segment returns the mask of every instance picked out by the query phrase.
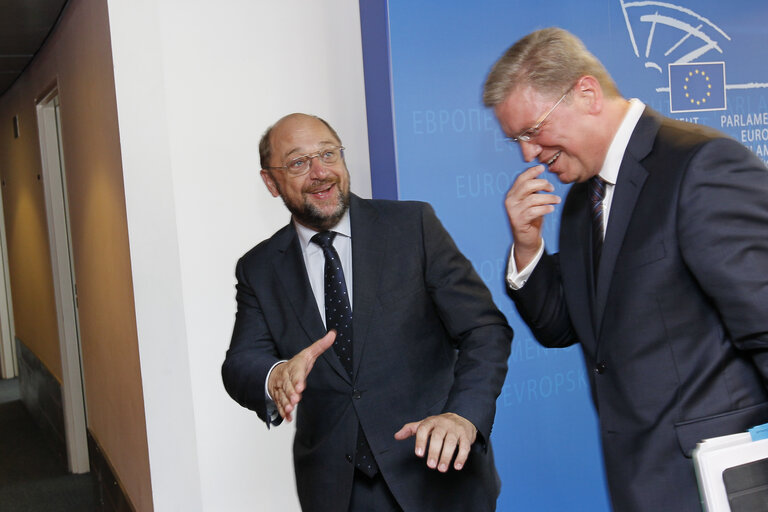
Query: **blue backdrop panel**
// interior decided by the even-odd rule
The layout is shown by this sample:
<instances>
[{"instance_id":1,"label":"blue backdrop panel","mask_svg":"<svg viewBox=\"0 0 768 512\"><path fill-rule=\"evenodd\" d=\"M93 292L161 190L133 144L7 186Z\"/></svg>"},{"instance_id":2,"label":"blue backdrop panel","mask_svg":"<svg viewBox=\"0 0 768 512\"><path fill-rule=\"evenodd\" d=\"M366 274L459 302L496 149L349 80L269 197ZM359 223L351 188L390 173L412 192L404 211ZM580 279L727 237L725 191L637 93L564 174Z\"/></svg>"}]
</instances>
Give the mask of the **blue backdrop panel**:
<instances>
[{"instance_id":1,"label":"blue backdrop panel","mask_svg":"<svg viewBox=\"0 0 768 512\"><path fill-rule=\"evenodd\" d=\"M515 176L526 167L517 147L506 142L492 113L481 105L482 84L493 62L516 40L539 27L560 26L576 33L607 67L625 97L637 97L656 110L673 117L718 128L745 144L764 160L768 160L768 33L764 25L768 17L768 2L689 0L675 2L605 0L553 1L479 0L475 1L361 0L361 9L375 196L429 201L464 253L469 257L516 331L507 379L498 403L498 411L492 437L503 487L498 509L502 511L601 511L610 509L605 487L597 424L579 348L543 350L520 320L506 293L503 280L511 237L502 201ZM558 210L545 221L545 243L550 251L557 251ZM564 195L567 189L549 175L558 193Z\"/></svg>"}]
</instances>

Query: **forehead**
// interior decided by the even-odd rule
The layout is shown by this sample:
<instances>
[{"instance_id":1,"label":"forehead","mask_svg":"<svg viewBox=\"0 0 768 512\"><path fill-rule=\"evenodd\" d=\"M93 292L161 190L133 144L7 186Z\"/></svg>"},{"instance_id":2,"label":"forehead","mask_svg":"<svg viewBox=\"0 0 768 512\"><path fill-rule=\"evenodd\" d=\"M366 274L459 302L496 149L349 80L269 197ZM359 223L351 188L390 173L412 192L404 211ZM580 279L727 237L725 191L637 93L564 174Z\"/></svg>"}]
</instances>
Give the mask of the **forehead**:
<instances>
[{"instance_id":1,"label":"forehead","mask_svg":"<svg viewBox=\"0 0 768 512\"><path fill-rule=\"evenodd\" d=\"M546 110L546 106L551 102L551 98L547 95L540 93L531 86L527 85L514 88L506 99L495 107L494 111L503 131L509 136L515 136L536 124L541 116Z\"/></svg>"},{"instance_id":2,"label":"forehead","mask_svg":"<svg viewBox=\"0 0 768 512\"><path fill-rule=\"evenodd\" d=\"M318 119L307 116L297 116L283 119L274 127L270 136L273 152L279 158L290 156L300 155L330 144L337 144L338 142L326 125Z\"/></svg>"}]
</instances>

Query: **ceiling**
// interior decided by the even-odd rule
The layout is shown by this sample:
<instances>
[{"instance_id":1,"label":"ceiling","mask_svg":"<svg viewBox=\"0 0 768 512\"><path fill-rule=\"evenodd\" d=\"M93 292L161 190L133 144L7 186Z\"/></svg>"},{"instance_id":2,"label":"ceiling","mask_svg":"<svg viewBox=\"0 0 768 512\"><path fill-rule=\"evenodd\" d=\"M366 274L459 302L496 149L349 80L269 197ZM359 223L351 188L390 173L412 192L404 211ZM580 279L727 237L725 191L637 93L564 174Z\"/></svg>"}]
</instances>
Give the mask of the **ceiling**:
<instances>
[{"instance_id":1,"label":"ceiling","mask_svg":"<svg viewBox=\"0 0 768 512\"><path fill-rule=\"evenodd\" d=\"M5 93L30 62L43 44L56 23L68 0L0 0L0 97Z\"/></svg>"}]
</instances>

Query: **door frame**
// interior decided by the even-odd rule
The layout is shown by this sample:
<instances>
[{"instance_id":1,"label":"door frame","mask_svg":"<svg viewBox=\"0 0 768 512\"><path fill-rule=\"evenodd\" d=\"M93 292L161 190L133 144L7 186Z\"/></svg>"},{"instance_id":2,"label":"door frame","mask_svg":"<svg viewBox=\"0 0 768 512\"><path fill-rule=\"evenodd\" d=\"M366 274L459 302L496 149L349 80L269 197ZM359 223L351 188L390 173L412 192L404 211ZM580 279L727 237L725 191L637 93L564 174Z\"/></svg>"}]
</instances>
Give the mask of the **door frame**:
<instances>
[{"instance_id":1,"label":"door frame","mask_svg":"<svg viewBox=\"0 0 768 512\"><path fill-rule=\"evenodd\" d=\"M9 379L18 376L18 364L15 341L15 331L13 321L13 312L7 249L6 231L3 205L0 197L0 378Z\"/></svg>"},{"instance_id":2,"label":"door frame","mask_svg":"<svg viewBox=\"0 0 768 512\"><path fill-rule=\"evenodd\" d=\"M36 105L41 156L43 184L49 237L62 369L62 400L66 442L69 470L73 473L85 473L89 471L86 418L87 414L84 392L84 387L77 307L76 282L73 263L65 169L63 154L58 88L54 87Z\"/></svg>"}]
</instances>

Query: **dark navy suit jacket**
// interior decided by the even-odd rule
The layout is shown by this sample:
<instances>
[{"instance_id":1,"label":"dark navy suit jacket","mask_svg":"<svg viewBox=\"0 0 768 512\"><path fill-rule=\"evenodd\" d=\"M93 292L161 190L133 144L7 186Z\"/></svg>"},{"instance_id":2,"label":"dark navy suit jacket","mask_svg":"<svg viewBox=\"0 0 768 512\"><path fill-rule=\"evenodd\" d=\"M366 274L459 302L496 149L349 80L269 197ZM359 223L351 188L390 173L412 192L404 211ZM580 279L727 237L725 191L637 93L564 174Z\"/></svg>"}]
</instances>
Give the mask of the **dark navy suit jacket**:
<instances>
[{"instance_id":1,"label":"dark navy suit jacket","mask_svg":"<svg viewBox=\"0 0 768 512\"><path fill-rule=\"evenodd\" d=\"M355 470L350 462L360 422L387 484L405 511L446 510L493 511L500 488L489 439L495 412L495 402L504 381L512 331L492 300L490 293L435 216L431 207L423 203L367 200L352 196L350 209L353 267L353 378L349 378L332 349L320 356L309 376L297 414L297 429L294 441L294 464L299 498L305 511L346 510ZM310 286L294 225L290 224L245 254L237 264L237 314L232 340L222 370L226 389L234 399L267 421L264 384L268 369L278 360L290 358L326 333ZM464 469L443 474L427 468L424 460L413 455L414 440L395 441L393 435L406 423L444 412L453 412L469 419L480 432Z\"/></svg>"},{"instance_id":2,"label":"dark navy suit jacket","mask_svg":"<svg viewBox=\"0 0 768 512\"><path fill-rule=\"evenodd\" d=\"M581 342L599 419L606 472L615 511L701 511L690 451L704 438L739 432L768 420L768 210L768 172L762 162L743 146L715 131L666 119L646 108L632 135L622 161L611 209L595 288L592 268L590 219L586 183L572 185L563 208L558 256L544 255L524 287L510 295L542 345L556 347Z\"/></svg>"}]
</instances>

